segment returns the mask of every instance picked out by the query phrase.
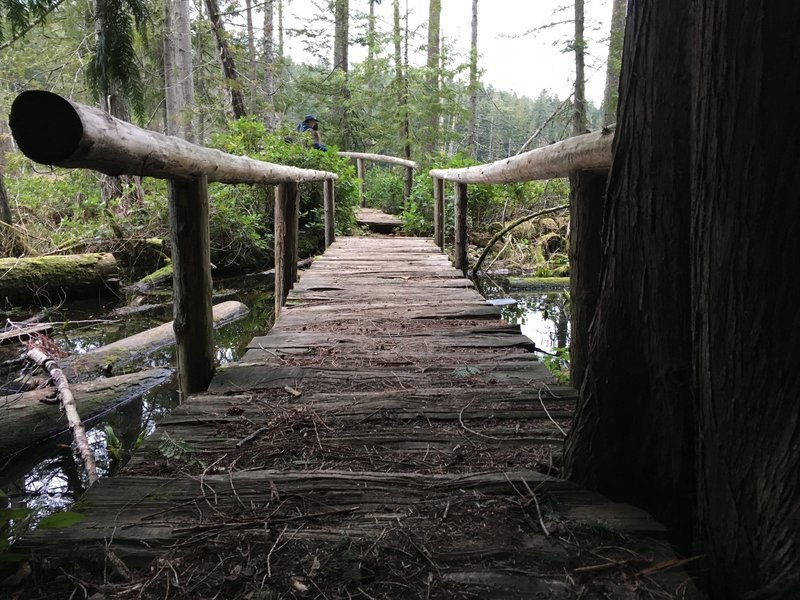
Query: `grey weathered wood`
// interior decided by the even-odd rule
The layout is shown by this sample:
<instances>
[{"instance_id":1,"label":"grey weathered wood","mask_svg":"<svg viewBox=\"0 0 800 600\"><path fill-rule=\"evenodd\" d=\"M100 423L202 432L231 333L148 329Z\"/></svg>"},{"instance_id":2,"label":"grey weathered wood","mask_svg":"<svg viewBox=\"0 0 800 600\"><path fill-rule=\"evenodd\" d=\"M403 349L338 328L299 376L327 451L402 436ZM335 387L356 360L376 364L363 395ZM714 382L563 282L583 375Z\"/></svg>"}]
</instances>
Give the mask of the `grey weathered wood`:
<instances>
[{"instance_id":1,"label":"grey weathered wood","mask_svg":"<svg viewBox=\"0 0 800 600\"><path fill-rule=\"evenodd\" d=\"M283 183L275 187L275 235L275 312L277 316L296 280L297 268L297 248L298 220L299 216L298 205L299 200L297 184L291 183Z\"/></svg>"},{"instance_id":2,"label":"grey weathered wood","mask_svg":"<svg viewBox=\"0 0 800 600\"><path fill-rule=\"evenodd\" d=\"M434 241L439 248L444 249L445 228L444 209L444 180L435 176L433 180L434 206Z\"/></svg>"},{"instance_id":3,"label":"grey weathered wood","mask_svg":"<svg viewBox=\"0 0 800 600\"><path fill-rule=\"evenodd\" d=\"M364 159L360 157L356 158L357 172L357 176L359 179L359 192L361 200L361 205L362 207L366 205L365 188L366 173Z\"/></svg>"},{"instance_id":4,"label":"grey weathered wood","mask_svg":"<svg viewBox=\"0 0 800 600\"><path fill-rule=\"evenodd\" d=\"M9 121L14 137L23 153L36 162L74 168L89 168L111 175L126 175L148 176L169 179L190 179L201 173L206 175L209 181L228 183L259 183L274 184L286 181L321 181L338 177L333 173L279 165L234 155L192 144L182 139L142 129L131 124L114 118L98 109L76 103L49 92L32 90L21 93L13 102Z\"/></svg>"},{"instance_id":5,"label":"grey weathered wood","mask_svg":"<svg viewBox=\"0 0 800 600\"><path fill-rule=\"evenodd\" d=\"M391 156L377 154L356 152L348 152L342 151L337 154L344 157L367 160L408 167L414 169L418 166L416 162L409 160Z\"/></svg>"},{"instance_id":6,"label":"grey weathered wood","mask_svg":"<svg viewBox=\"0 0 800 600\"><path fill-rule=\"evenodd\" d=\"M309 544L322 564L332 564L328 551L346 537L355 553L364 548L395 557L421 578L403 579L403 588L379 588L372 577L363 581L362 595L432 597L451 589L470 597L493 598L571 597L574 582L591 575L573 569L597 564L598 553L614 568L633 557L648 557L629 573L675 558L670 549L651 537L664 535L664 529L643 512L535 471L559 464L563 436L557 427L568 428L576 397L575 390L556 385L546 368L525 346L530 343L516 328L500 321L497 307L489 306L473 288L440 287L442 283L465 281L429 239L367 237L339 239L306 271L268 335L254 339L242 360L218 369L209 392L189 398L145 443L121 476L102 482L83 497L81 510L88 518L76 526L27 536L14 550L52 557L60 567L77 560L96 565L106 560L105 540L113 538L113 553L131 567L149 568L154 558L177 565L198 547L214 547L214 565L245 546L255 556L273 554L273 579L278 565L307 556ZM622 574L601 581L608 595L625 600L637 598L636 580ZM326 576L314 578L320 596L337 597L342 590ZM166 459L160 448L170 439L188 449L181 459ZM665 580L656 573L657 589L685 587L684 576ZM581 531L580 548L560 540ZM248 578L277 586L264 572ZM695 598L689 582L689 592L674 597ZM552 573L565 573L555 585ZM611 545L619 546L617 555L609 555Z\"/></svg>"},{"instance_id":7,"label":"grey weathered wood","mask_svg":"<svg viewBox=\"0 0 800 600\"><path fill-rule=\"evenodd\" d=\"M581 171L608 170L611 164L611 151L614 133L610 128L601 131L574 137L509 158L482 165L457 169L435 169L430 171L430 176L451 181L465 183L509 183L568 176L571 173Z\"/></svg>"},{"instance_id":8,"label":"grey weathered wood","mask_svg":"<svg viewBox=\"0 0 800 600\"><path fill-rule=\"evenodd\" d=\"M467 188L466 183L456 182L454 186L455 190L455 194L454 198L455 208L454 239L454 266L465 274L468 268L467 253Z\"/></svg>"},{"instance_id":9,"label":"grey weathered wood","mask_svg":"<svg viewBox=\"0 0 800 600\"><path fill-rule=\"evenodd\" d=\"M335 230L335 181L327 178L324 182L324 215L325 237L325 245L327 249L336 239Z\"/></svg>"},{"instance_id":10,"label":"grey weathered wood","mask_svg":"<svg viewBox=\"0 0 800 600\"><path fill-rule=\"evenodd\" d=\"M178 374L180 392L184 397L205 390L213 375L215 351L213 337L212 286L210 255L209 211L207 180L202 174L191 180L168 180L168 204L173 263L174 317L173 325L175 333Z\"/></svg>"}]
</instances>

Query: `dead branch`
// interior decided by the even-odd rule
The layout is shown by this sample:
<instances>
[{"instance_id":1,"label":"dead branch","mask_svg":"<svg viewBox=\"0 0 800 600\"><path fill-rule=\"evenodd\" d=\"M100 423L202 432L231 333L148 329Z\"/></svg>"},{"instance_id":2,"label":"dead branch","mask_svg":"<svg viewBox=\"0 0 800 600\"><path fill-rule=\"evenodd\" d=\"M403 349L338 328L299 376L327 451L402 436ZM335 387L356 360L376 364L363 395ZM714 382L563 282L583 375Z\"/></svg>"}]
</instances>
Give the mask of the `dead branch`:
<instances>
[{"instance_id":1,"label":"dead branch","mask_svg":"<svg viewBox=\"0 0 800 600\"><path fill-rule=\"evenodd\" d=\"M25 355L28 359L47 371L56 385L62 409L67 416L69 427L72 432L79 453L87 472L90 486L96 482L98 478L95 460L89 445L85 429L78 413L75 401L69 386L67 378L54 360L39 348L31 346Z\"/></svg>"}]
</instances>

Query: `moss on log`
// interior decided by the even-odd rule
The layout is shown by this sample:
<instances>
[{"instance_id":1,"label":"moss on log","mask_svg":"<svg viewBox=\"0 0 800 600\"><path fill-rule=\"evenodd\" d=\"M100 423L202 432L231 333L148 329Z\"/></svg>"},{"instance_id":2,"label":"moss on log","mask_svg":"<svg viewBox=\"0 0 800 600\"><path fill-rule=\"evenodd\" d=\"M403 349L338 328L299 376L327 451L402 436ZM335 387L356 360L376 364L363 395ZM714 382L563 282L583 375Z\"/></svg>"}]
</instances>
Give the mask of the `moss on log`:
<instances>
[{"instance_id":1,"label":"moss on log","mask_svg":"<svg viewBox=\"0 0 800 600\"><path fill-rule=\"evenodd\" d=\"M93 296L105 292L117 294L119 290L119 273L116 260L111 253L88 253L90 254L13 258L0 258L0 298L9 304L33 303L44 305Z\"/></svg>"},{"instance_id":2,"label":"moss on log","mask_svg":"<svg viewBox=\"0 0 800 600\"><path fill-rule=\"evenodd\" d=\"M42 401L53 398L57 391L54 387L49 387L19 394L0 397L0 459L6 458L62 433L68 430L68 425L58 404L47 404ZM139 397L147 391L168 379L172 374L172 369L152 369L147 371L110 378L104 378L89 382L70 386L82 419L87 421L123 404Z\"/></svg>"}]
</instances>

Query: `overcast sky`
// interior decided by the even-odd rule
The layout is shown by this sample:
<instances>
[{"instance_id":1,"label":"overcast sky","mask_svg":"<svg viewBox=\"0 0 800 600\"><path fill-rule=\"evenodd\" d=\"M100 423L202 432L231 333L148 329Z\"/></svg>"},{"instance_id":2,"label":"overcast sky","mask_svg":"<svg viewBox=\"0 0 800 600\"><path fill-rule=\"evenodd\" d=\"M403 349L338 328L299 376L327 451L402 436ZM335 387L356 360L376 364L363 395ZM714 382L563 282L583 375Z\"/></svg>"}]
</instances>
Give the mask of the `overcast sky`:
<instances>
[{"instance_id":1,"label":"overcast sky","mask_svg":"<svg viewBox=\"0 0 800 600\"><path fill-rule=\"evenodd\" d=\"M479 0L479 30L478 34L479 62L483 81L499 89L535 98L544 88L563 98L571 93L574 71L574 55L562 51L573 33L571 0ZM587 73L587 96L599 104L603 94L608 32L611 8L609 0L586 0ZM464 61L469 54L472 0L442 0L442 33ZM408 6L410 30L419 30L418 53L412 51L411 62L424 65L423 47L425 40L429 0L401 0L401 12ZM285 9L285 28L297 28L327 5L327 0L292 0ZM392 0L383 0L376 8L379 29L390 31L392 20ZM295 60L311 61L315 60L301 50L301 39L288 39L286 48ZM351 15L368 12L368 0L350 0ZM366 52L352 45L350 53L351 62L362 60ZM351 26L351 39L359 33L354 22ZM540 29L549 24L563 21L567 23Z\"/></svg>"}]
</instances>

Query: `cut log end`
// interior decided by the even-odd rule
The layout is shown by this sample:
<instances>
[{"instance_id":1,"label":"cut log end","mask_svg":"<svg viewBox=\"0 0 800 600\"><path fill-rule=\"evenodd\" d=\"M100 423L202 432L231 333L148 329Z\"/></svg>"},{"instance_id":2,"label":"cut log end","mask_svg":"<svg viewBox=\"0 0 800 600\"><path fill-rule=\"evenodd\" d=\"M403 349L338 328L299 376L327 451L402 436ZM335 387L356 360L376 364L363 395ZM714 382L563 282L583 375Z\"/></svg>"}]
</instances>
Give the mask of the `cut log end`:
<instances>
[{"instance_id":1,"label":"cut log end","mask_svg":"<svg viewBox=\"0 0 800 600\"><path fill-rule=\"evenodd\" d=\"M13 136L22 152L33 161L45 164L56 164L71 156L77 149L83 134L83 126L77 112L69 101L53 93L40 90L31 90L21 93L12 104L9 121Z\"/></svg>"}]
</instances>

